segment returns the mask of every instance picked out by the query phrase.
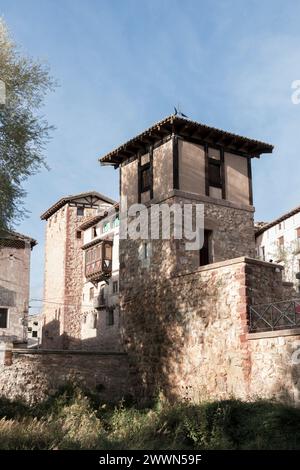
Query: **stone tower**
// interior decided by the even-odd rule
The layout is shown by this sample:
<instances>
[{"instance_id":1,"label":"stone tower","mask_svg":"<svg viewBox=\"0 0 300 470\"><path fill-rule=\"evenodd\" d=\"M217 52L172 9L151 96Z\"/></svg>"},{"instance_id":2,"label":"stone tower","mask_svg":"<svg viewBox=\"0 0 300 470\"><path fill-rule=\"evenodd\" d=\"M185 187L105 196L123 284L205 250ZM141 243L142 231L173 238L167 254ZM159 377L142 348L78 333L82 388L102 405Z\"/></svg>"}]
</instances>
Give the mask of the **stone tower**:
<instances>
[{"instance_id":1,"label":"stone tower","mask_svg":"<svg viewBox=\"0 0 300 470\"><path fill-rule=\"evenodd\" d=\"M172 355L175 362L180 362L180 346L184 334L189 335L187 315L193 315L197 298L191 301L188 293L183 295L188 275L208 265L243 256L255 257L255 250L252 191L251 159L273 151L271 145L200 124L176 115L172 115L154 125L118 148L101 158L101 164L110 164L120 168L120 195L127 198L127 204L144 203L148 212L153 204L165 202L171 207L174 203L182 205L203 203L204 207L204 244L201 250L185 251L185 239L178 240L171 234L170 239L144 240L120 239L120 302L123 318L125 344L130 355L132 366L136 374L136 383L148 396L162 388L166 391L166 384L172 382L169 359ZM203 282L203 291L198 293L199 299L209 292L209 286ZM182 316L182 311L186 308L187 314Z\"/></svg>"},{"instance_id":2,"label":"stone tower","mask_svg":"<svg viewBox=\"0 0 300 470\"><path fill-rule=\"evenodd\" d=\"M113 205L114 201L97 192L93 191L62 198L41 215L41 219L46 221L45 263L44 274L44 295L43 314L42 347L46 349L73 349L80 348L82 289L84 274L83 270L82 233L79 227L86 220Z\"/></svg>"}]
</instances>

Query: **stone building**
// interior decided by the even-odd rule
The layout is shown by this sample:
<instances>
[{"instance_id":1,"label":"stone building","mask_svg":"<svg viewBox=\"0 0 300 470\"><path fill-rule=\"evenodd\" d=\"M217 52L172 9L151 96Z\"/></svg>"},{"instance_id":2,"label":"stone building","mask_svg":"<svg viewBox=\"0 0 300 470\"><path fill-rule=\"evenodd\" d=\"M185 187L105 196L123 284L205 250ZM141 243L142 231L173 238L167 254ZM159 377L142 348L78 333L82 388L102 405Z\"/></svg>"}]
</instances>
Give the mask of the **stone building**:
<instances>
[{"instance_id":1,"label":"stone building","mask_svg":"<svg viewBox=\"0 0 300 470\"><path fill-rule=\"evenodd\" d=\"M34 347L39 347L41 344L42 334L43 316L40 312L35 314L31 314L28 316L27 327L27 345L29 348Z\"/></svg>"},{"instance_id":2,"label":"stone building","mask_svg":"<svg viewBox=\"0 0 300 470\"><path fill-rule=\"evenodd\" d=\"M84 274L85 278L83 285L82 296L82 315L81 332L82 348L87 349L94 349L100 351L122 351L120 318L119 309L119 210L117 204L111 210L102 215L98 215L89 219L79 227L83 233Z\"/></svg>"},{"instance_id":3,"label":"stone building","mask_svg":"<svg viewBox=\"0 0 300 470\"><path fill-rule=\"evenodd\" d=\"M281 264L284 268L284 279L294 284L296 289L300 292L300 281L296 276L300 271L300 206L282 215L270 223L266 223L257 228L255 235L256 241L257 257L264 261L272 261Z\"/></svg>"},{"instance_id":4,"label":"stone building","mask_svg":"<svg viewBox=\"0 0 300 470\"><path fill-rule=\"evenodd\" d=\"M131 218L124 215L123 201L126 196L128 207L139 202L145 205L138 210L148 216L152 205L163 202L169 205L204 204L204 243L201 250L186 251L186 239L175 239L175 222L169 239L151 239L151 235L134 239L121 237L119 247L120 271L120 307L125 349L128 353L134 385L138 395L148 397L162 390L170 397L185 397L197 392L202 396L223 398L232 395L244 397L260 389L251 373L252 355L261 354L260 344L252 349L250 342L254 335L272 329L255 321L255 305L283 299L294 294L282 282L281 268L276 265L255 260L254 210L252 196L251 159L273 151L272 145L213 128L172 114L100 159L102 165L112 165L120 170L121 228L123 218L130 222ZM249 325L249 311L253 307L251 329Z\"/></svg>"},{"instance_id":5,"label":"stone building","mask_svg":"<svg viewBox=\"0 0 300 470\"><path fill-rule=\"evenodd\" d=\"M36 241L29 237L12 231L9 231L0 233L0 342L26 343L27 337L27 329L26 325L28 316L29 300L30 264L31 251L36 244Z\"/></svg>"},{"instance_id":6,"label":"stone building","mask_svg":"<svg viewBox=\"0 0 300 470\"><path fill-rule=\"evenodd\" d=\"M82 244L82 232L79 227L85 221L96 215L103 213L116 202L96 191L92 191L71 196L64 197L54 204L42 214L41 219L46 221L45 261L44 280L44 296L42 338L42 347L48 349L76 349L81 348L81 320L82 298L82 288L84 280L83 257L81 248Z\"/></svg>"}]
</instances>

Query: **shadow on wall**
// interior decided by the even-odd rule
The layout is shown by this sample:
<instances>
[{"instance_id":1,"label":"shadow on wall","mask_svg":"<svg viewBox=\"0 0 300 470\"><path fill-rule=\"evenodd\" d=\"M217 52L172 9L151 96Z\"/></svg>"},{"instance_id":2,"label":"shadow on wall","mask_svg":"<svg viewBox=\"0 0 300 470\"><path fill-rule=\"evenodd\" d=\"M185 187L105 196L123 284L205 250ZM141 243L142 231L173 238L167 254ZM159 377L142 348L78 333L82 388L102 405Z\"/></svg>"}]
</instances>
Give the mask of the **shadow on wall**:
<instances>
[{"instance_id":1,"label":"shadow on wall","mask_svg":"<svg viewBox=\"0 0 300 470\"><path fill-rule=\"evenodd\" d=\"M94 330L96 334L92 337L83 339L73 337L65 333L61 334L61 324L60 320L53 320L42 327L42 340L41 349L53 350L54 349L91 351L114 352L123 352L123 348L121 345L121 341L116 332L116 328L119 333L120 329L117 325L107 326L106 336L103 340L104 335L102 329L97 326Z\"/></svg>"},{"instance_id":2,"label":"shadow on wall","mask_svg":"<svg viewBox=\"0 0 300 470\"><path fill-rule=\"evenodd\" d=\"M172 401L181 398L192 398L191 394L195 388L206 398L209 392L204 375L209 368L210 357L217 351L217 337L223 334L223 330L216 328L222 317L228 315L228 306L222 305L224 298L221 294L223 290L223 281L218 275L197 273L181 277L166 278L163 260L160 267L156 267L147 279L141 289L129 297L121 296L122 319L125 350L129 355L133 385L137 395L144 400L154 397L161 391ZM222 363L218 370L219 357L215 357L213 368L221 383L224 381ZM219 337L219 353L221 353L222 341ZM215 338L212 337L214 329L216 333Z\"/></svg>"}]
</instances>

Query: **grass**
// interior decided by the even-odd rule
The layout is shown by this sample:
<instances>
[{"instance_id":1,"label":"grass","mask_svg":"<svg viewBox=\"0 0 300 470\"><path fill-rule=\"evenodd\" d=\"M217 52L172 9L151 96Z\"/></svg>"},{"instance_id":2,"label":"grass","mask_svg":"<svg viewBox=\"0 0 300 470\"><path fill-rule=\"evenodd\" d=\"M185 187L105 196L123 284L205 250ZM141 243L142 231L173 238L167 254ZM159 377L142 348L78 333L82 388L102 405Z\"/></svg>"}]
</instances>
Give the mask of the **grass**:
<instances>
[{"instance_id":1,"label":"grass","mask_svg":"<svg viewBox=\"0 0 300 470\"><path fill-rule=\"evenodd\" d=\"M117 406L101 403L96 395L87 394L80 390L69 386L45 402L32 407L21 402L0 399L0 449L145 449L153 450L178 449L300 449L300 410L277 403L262 401L249 403L236 400L231 400L193 405L184 403L171 405L163 401L158 401L150 408L143 408L123 402Z\"/></svg>"}]
</instances>

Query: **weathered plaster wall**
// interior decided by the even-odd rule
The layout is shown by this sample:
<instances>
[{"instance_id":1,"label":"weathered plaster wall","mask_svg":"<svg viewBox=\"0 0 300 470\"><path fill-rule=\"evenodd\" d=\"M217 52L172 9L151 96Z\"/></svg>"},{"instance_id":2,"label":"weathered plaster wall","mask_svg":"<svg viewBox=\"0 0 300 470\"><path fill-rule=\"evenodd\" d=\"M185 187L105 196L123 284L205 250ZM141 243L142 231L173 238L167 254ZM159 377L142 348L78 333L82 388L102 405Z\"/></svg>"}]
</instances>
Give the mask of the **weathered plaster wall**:
<instances>
[{"instance_id":1,"label":"weathered plaster wall","mask_svg":"<svg viewBox=\"0 0 300 470\"><path fill-rule=\"evenodd\" d=\"M127 164L121 168L121 196L126 196L127 200L128 208L129 206L138 202L138 161L137 159Z\"/></svg>"},{"instance_id":2,"label":"weathered plaster wall","mask_svg":"<svg viewBox=\"0 0 300 470\"><path fill-rule=\"evenodd\" d=\"M82 239L77 237L78 228L83 222L96 213L96 209L84 208L84 216L77 216L77 208L66 205L49 218L47 222L46 233L45 258L44 285L44 297L45 301L43 313L44 313L43 337L42 341L43 347L47 349L68 348L79 348L81 328L82 287L84 278L83 267Z\"/></svg>"},{"instance_id":3,"label":"weathered plaster wall","mask_svg":"<svg viewBox=\"0 0 300 470\"><path fill-rule=\"evenodd\" d=\"M225 171L226 199L231 202L240 204L249 205L250 203L249 185L248 172L248 162L247 158L226 152L224 156Z\"/></svg>"},{"instance_id":4,"label":"weathered plaster wall","mask_svg":"<svg viewBox=\"0 0 300 470\"><path fill-rule=\"evenodd\" d=\"M0 307L8 308L8 328L0 328L0 341L11 341L16 340L21 341L26 339L26 331L22 323L22 319L28 316L29 289L30 273L30 264L31 248L30 243L25 243L25 248L20 248L5 246L0 246Z\"/></svg>"},{"instance_id":5,"label":"weathered plaster wall","mask_svg":"<svg viewBox=\"0 0 300 470\"><path fill-rule=\"evenodd\" d=\"M178 142L179 171L179 186L182 191L187 191L193 193L205 195L205 152L203 146L192 143L179 139Z\"/></svg>"}]
</instances>

